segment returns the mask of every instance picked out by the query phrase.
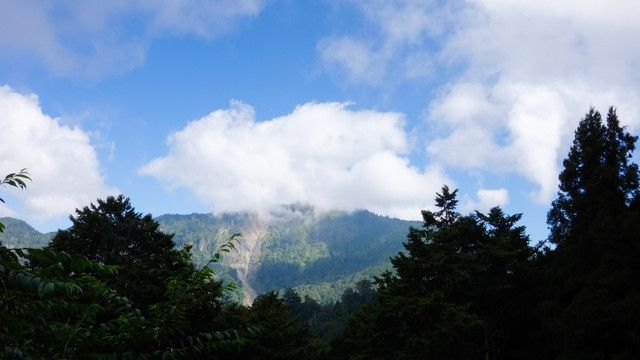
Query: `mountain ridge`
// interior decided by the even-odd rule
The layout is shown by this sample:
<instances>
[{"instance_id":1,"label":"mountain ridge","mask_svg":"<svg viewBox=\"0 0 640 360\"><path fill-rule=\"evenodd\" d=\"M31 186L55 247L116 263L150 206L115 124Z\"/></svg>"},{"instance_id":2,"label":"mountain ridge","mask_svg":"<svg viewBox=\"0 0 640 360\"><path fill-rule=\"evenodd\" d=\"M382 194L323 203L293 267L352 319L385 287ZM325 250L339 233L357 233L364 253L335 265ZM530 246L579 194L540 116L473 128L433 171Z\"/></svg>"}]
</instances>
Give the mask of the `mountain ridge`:
<instances>
[{"instance_id":1,"label":"mountain ridge","mask_svg":"<svg viewBox=\"0 0 640 360\"><path fill-rule=\"evenodd\" d=\"M236 282L239 291L230 295L232 300L249 303L258 295L270 290L283 291L292 287L303 297L308 296L321 303L335 302L342 292L364 278L369 278L391 268L388 258L400 252L410 226L420 226L422 222L402 220L378 215L366 210L318 212L310 205L291 204L274 208L267 212L255 212L247 211L214 215L210 213L166 214L154 217L163 232L173 234L177 249L192 244L192 260L200 267L208 262L219 248L232 234L240 233L244 234L234 251L225 254L215 268L220 280ZM10 218L1 218L7 226L6 232L0 235L0 240L6 247L43 247L56 233L42 234L22 220Z\"/></svg>"}]
</instances>

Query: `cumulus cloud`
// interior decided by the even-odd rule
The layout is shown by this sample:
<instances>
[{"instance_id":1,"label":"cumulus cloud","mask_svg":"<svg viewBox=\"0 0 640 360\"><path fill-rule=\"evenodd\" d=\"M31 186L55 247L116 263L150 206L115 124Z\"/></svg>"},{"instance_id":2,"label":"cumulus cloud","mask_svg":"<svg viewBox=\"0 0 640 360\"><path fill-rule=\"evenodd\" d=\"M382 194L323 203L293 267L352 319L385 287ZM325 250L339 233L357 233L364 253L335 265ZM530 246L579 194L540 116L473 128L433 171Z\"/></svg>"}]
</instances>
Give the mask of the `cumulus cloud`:
<instances>
[{"instance_id":1,"label":"cumulus cloud","mask_svg":"<svg viewBox=\"0 0 640 360\"><path fill-rule=\"evenodd\" d=\"M522 84L496 84L492 89L479 84L464 84L457 84L443 96L432 103L430 120L445 128L444 135L435 139L427 145L427 150L437 159L454 167L469 169L486 169L496 173L517 172L539 186L538 190L531 196L541 202L548 201L555 191L557 175L559 171L557 159L564 140L570 136L570 129L578 120L580 115L571 116L565 96L561 90L543 86L533 86Z\"/></svg>"},{"instance_id":2,"label":"cumulus cloud","mask_svg":"<svg viewBox=\"0 0 640 360\"><path fill-rule=\"evenodd\" d=\"M29 183L26 191L9 191L18 199L18 203L7 202L7 207L0 208L0 216L16 216L29 221L41 222L54 218L71 214L77 208L85 206L99 197L116 193L117 190L107 187L101 174L96 152L90 143L89 135L80 129L60 125L58 119L54 119L42 113L38 103L38 97L34 94L21 94L6 86L0 86L0 170L2 175L28 167L33 182Z\"/></svg>"},{"instance_id":3,"label":"cumulus cloud","mask_svg":"<svg viewBox=\"0 0 640 360\"><path fill-rule=\"evenodd\" d=\"M348 34L334 36L350 39L350 49L365 45L374 55L366 65L367 69L381 69L378 76L384 79L394 77L386 70L403 63L405 81L415 81L435 67L445 72L454 69L458 74L445 86L439 89L428 107L426 119L431 128L425 147L433 160L451 167L462 169L479 169L496 173L510 172L519 174L538 187L531 197L541 203L549 202L555 193L560 159L565 156L577 123L591 105L605 113L609 105L617 106L622 122L634 129L640 127L640 109L636 103L640 93L640 44L633 38L640 30L640 2L625 0L613 4L598 0L539 1L473 0L444 2L432 1L388 1L383 3L355 0L351 2L378 31L374 36L355 39ZM339 62L338 51L327 51L326 46L321 55L325 61L341 64L341 70L352 74L351 80L366 80L357 73L362 70L346 60Z\"/></svg>"},{"instance_id":4,"label":"cumulus cloud","mask_svg":"<svg viewBox=\"0 0 640 360\"><path fill-rule=\"evenodd\" d=\"M367 110L351 110L346 103L309 103L299 106L291 114L262 122L256 122L253 107L234 101L229 109L216 111L187 125L184 129L170 135L167 141L170 148L168 155L151 161L140 169L141 174L153 176L170 188L183 187L191 190L218 212L263 208L285 203L309 203L324 209L338 208L349 210L365 208L387 215L405 218L420 218L420 209L431 206L433 195L445 183L451 183L437 166L421 169L413 167L405 156L410 150L403 127L404 121L402 114Z\"/></svg>"},{"instance_id":5,"label":"cumulus cloud","mask_svg":"<svg viewBox=\"0 0 640 360\"><path fill-rule=\"evenodd\" d=\"M542 203L549 201L555 193L560 159L565 156L577 122L590 106L597 106L602 111L615 104L631 126L640 119L638 109L633 103L640 93L637 80L640 67L640 48L631 37L640 30L638 22L634 20L640 13L640 5L634 2L624 1L614 6L602 1L579 2L575 1L529 1L509 2L494 0L469 1L470 6L461 16L466 22L453 34L444 47L443 56L451 60L461 59L468 63L468 68L461 79L441 95L432 105L430 121L447 124L450 131L447 137L440 138L428 149L443 156L443 149L460 144L460 138L477 136L471 146L474 153L483 155L484 161L464 164L463 166L517 172L539 186L532 197ZM455 111L449 117L443 106L459 100L461 93L457 90L468 83L473 83L477 92L461 95L469 101L478 105L474 108L480 110L473 120L461 123ZM482 123L482 130L476 128L478 122ZM491 115L492 121L483 120Z\"/></svg>"},{"instance_id":6,"label":"cumulus cloud","mask_svg":"<svg viewBox=\"0 0 640 360\"><path fill-rule=\"evenodd\" d=\"M0 48L6 57L34 56L57 75L79 74L84 76L99 77L105 74L122 72L141 65L144 61L147 50L154 39L162 36L192 34L209 40L234 27L239 19L257 16L264 6L265 0L229 0L211 1L197 0L175 1L169 0L61 1L50 4L35 0L14 1L0 0Z\"/></svg>"},{"instance_id":7,"label":"cumulus cloud","mask_svg":"<svg viewBox=\"0 0 640 360\"><path fill-rule=\"evenodd\" d=\"M509 203L509 195L507 189L501 188L503 189L480 189L476 194L478 201L474 201L470 199L462 206L463 213L468 213L473 211L488 212L492 208L497 206L504 207Z\"/></svg>"}]
</instances>

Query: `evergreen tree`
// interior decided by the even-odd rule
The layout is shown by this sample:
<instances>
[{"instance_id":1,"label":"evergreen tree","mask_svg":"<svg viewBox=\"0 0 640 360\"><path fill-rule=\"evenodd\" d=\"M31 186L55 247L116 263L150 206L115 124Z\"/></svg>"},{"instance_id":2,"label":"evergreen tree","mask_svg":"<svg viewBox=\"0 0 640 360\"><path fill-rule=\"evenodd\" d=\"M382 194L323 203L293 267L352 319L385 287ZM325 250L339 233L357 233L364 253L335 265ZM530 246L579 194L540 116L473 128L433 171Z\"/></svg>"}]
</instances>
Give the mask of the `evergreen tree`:
<instances>
[{"instance_id":1,"label":"evergreen tree","mask_svg":"<svg viewBox=\"0 0 640 360\"><path fill-rule=\"evenodd\" d=\"M230 359L289 359L293 360L304 359L325 359L328 349L327 344L318 336L311 332L309 328L303 325L298 316L293 314L289 305L272 290L257 297L250 307L234 304L228 307L218 320L230 327L239 328L257 325L262 329L257 336L247 337L246 341L238 351L220 351L221 358Z\"/></svg>"},{"instance_id":2,"label":"evergreen tree","mask_svg":"<svg viewBox=\"0 0 640 360\"><path fill-rule=\"evenodd\" d=\"M144 315L128 301L97 279L115 276L115 266L99 264L80 255L41 249L9 249L0 246L0 281L3 290L0 294L0 350L6 359L85 359L89 358L132 359L217 359L219 351L233 351L244 342L244 336L255 336L257 330L251 326L233 329L224 328L212 320L209 305L219 303L224 289L214 279L214 272L208 265L194 272L186 266L166 280L166 299L149 307L148 315ZM219 250L223 252L234 247L235 235ZM23 261L38 259L38 267L32 270ZM210 264L218 261L221 253L216 253ZM188 253L184 252L183 262L189 262Z\"/></svg>"},{"instance_id":3,"label":"evergreen tree","mask_svg":"<svg viewBox=\"0 0 640 360\"><path fill-rule=\"evenodd\" d=\"M483 239L477 246L475 260L479 269L470 292L473 297L471 309L483 319L485 328L485 359L532 359L537 358L539 344L533 343L532 338L538 330L533 311L536 303L536 287L539 283L536 276L536 266L537 252L529 246L529 238L525 233L525 227L515 225L521 218L521 214L507 215L499 208L495 206L486 215L476 211L477 217L486 230Z\"/></svg>"},{"instance_id":4,"label":"evergreen tree","mask_svg":"<svg viewBox=\"0 0 640 360\"><path fill-rule=\"evenodd\" d=\"M575 242L575 235L589 230L589 223L599 223L602 215L618 217L634 200L638 202L639 186L638 165L629 162L638 137L629 135L620 125L615 110L610 107L605 126L599 113L592 108L580 123L575 133L575 139L567 157L563 162L564 169L559 176L560 182L558 196L548 214L548 222L551 230L550 239L552 243L559 244L566 241Z\"/></svg>"},{"instance_id":5,"label":"evergreen tree","mask_svg":"<svg viewBox=\"0 0 640 360\"><path fill-rule=\"evenodd\" d=\"M46 249L9 249L0 245L0 349L5 359L58 359L113 358L134 359L218 358L216 351L236 348L244 342L243 335L255 335L256 329L250 326L245 329L223 329L211 321L212 310L219 306L224 291L229 288L214 280L214 271L208 266L219 261L220 253L235 248L236 234L223 244L206 267L195 271L191 263L188 250L177 252L163 245L172 244L171 237L160 233L150 216L143 218L134 212L128 201L121 196L117 199L111 198L90 210L78 211L77 227L58 235L58 241L49 247L68 246L71 253ZM148 257L161 265L145 268L156 278L161 274L156 271L169 258L175 259L175 273L163 272L167 277L159 280L163 295L162 300L151 305L146 316L127 299L120 296L100 279L110 279L116 274L117 266L107 265L96 261L122 262L121 268L128 271L141 264L151 265L143 260ZM19 173L8 175L2 184L25 188L24 179L29 179L24 170ZM111 241L112 249L102 243L95 244L96 239ZM119 236L131 235L133 240L128 243ZM92 237L86 234L98 230ZM101 230L112 233L100 234ZM105 253L111 257L106 261ZM126 265L126 259L133 264ZM144 290L139 294L149 294ZM130 226L118 229L125 224Z\"/></svg>"},{"instance_id":6,"label":"evergreen tree","mask_svg":"<svg viewBox=\"0 0 640 360\"><path fill-rule=\"evenodd\" d=\"M435 198L439 211L423 211L424 228L410 228L404 251L390 260L396 273L386 272L376 279L378 289L375 301L365 306L351 317L344 337L334 342L336 356L354 359L415 359L436 358L440 359L518 357L519 343L511 340L511 331L518 328L516 319L527 315L516 302L525 290L523 284L533 252L522 227L514 227L521 215L506 216L499 208L492 209L489 215L478 214L462 216L456 211L457 193L445 186Z\"/></svg>"},{"instance_id":7,"label":"evergreen tree","mask_svg":"<svg viewBox=\"0 0 640 360\"><path fill-rule=\"evenodd\" d=\"M629 134L619 123L615 109L610 107L605 124L597 111L590 109L577 128L574 141L567 158L563 162L564 168L559 177L560 182L558 195L548 214L548 223L551 229L549 240L558 246L552 254L551 268L547 275L548 283L553 285L552 299L543 305L547 324L557 342L554 350L559 357L589 359L632 358L640 355L640 268L638 260L640 253L640 218L637 205L639 200L638 166L630 161L637 137Z\"/></svg>"},{"instance_id":8,"label":"evergreen tree","mask_svg":"<svg viewBox=\"0 0 640 360\"><path fill-rule=\"evenodd\" d=\"M175 244L171 236L158 230L159 224L148 214L143 216L135 211L128 198L120 195L116 197L111 196L104 200L98 199L97 205L91 204L76 212L76 216L70 216L73 225L67 230L59 230L46 249L84 255L89 259L106 265L117 265L120 269L116 278L103 279L121 295L126 296L139 308L145 312L148 305L161 301L165 291L166 279L179 271L181 267L186 266L193 270L192 264L181 260L182 256L179 251L174 249Z\"/></svg>"}]
</instances>

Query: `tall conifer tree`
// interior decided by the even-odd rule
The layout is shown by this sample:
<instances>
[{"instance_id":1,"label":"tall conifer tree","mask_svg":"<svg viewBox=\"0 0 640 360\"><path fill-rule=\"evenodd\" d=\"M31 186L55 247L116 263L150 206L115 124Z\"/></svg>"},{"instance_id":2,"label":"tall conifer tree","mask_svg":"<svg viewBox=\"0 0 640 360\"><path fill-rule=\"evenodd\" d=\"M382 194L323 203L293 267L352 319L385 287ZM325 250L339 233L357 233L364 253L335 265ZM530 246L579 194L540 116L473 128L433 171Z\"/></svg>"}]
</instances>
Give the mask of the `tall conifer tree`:
<instances>
[{"instance_id":1,"label":"tall conifer tree","mask_svg":"<svg viewBox=\"0 0 640 360\"><path fill-rule=\"evenodd\" d=\"M515 226L521 215L508 216L498 208L493 208L487 216L481 213L463 216L456 211L457 193L444 186L436 198L437 211L422 211L424 223L422 228L410 228L404 251L391 259L396 274L387 272L375 280L379 287L375 301L365 306L351 317L345 336L335 344L340 356L351 359L413 359L434 358L439 359L488 358L518 358L517 354L527 350L521 347L523 343L510 339L527 335L517 323L516 319L530 319L522 313L519 298L522 294L521 279L533 252L522 227Z\"/></svg>"},{"instance_id":2,"label":"tall conifer tree","mask_svg":"<svg viewBox=\"0 0 640 360\"><path fill-rule=\"evenodd\" d=\"M597 111L590 109L577 128L574 141L559 177L560 182L558 196L548 214L548 223L551 229L549 240L557 245L548 277L549 283L555 287L554 300L544 306L548 312L547 322L558 344L556 350L559 357L602 358L629 358L640 353L640 298L639 256L640 228L638 213L634 208L638 200L638 166L630 161L637 137L629 134L619 123L615 109L610 108L605 123Z\"/></svg>"},{"instance_id":3,"label":"tall conifer tree","mask_svg":"<svg viewBox=\"0 0 640 360\"><path fill-rule=\"evenodd\" d=\"M81 254L94 261L109 265L118 265L121 270L116 278L103 279L122 295L126 296L144 312L147 306L163 299L166 279L180 270L184 266L193 269L192 263L184 264L181 260L182 256L179 251L174 249L173 235L165 234L159 230L159 224L149 214L143 215L135 211L128 198L120 195L116 197L110 196L105 200L98 199L96 203L76 210L76 216L70 216L73 225L67 230L59 230L46 249L57 251L64 251L74 254Z\"/></svg>"}]
</instances>

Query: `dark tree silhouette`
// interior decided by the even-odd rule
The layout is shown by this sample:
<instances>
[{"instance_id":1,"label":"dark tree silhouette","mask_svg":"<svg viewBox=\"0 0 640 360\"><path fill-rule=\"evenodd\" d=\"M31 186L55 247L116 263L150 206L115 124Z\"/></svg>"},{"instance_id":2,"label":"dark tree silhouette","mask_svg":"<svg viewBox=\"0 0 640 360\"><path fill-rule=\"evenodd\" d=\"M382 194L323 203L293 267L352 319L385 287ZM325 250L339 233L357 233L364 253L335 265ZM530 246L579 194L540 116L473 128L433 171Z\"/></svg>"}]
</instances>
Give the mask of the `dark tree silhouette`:
<instances>
[{"instance_id":1,"label":"dark tree silhouette","mask_svg":"<svg viewBox=\"0 0 640 360\"><path fill-rule=\"evenodd\" d=\"M547 281L554 289L552 300L545 303L546 321L555 338L557 356L587 359L614 358L633 358L640 355L640 268L638 259L640 255L639 177L638 166L630 161L638 137L630 135L620 124L615 109L610 108L605 123L599 113L592 108L581 121L575 133L575 138L567 158L563 161L564 169L559 176L560 182L558 195L548 214L548 223L551 229L549 240L558 246L552 254L552 266L548 268Z\"/></svg>"},{"instance_id":2,"label":"dark tree silhouette","mask_svg":"<svg viewBox=\"0 0 640 360\"><path fill-rule=\"evenodd\" d=\"M116 197L110 196L105 200L97 199L97 205L91 204L76 212L76 216L70 216L73 225L68 229L59 231L46 248L52 250L84 255L89 259L103 264L117 265L120 270L115 278L103 279L120 294L126 296L139 308L144 311L148 305L161 301L165 291L166 279L177 272L182 265L192 267L191 263L180 262L182 255L174 247L173 237L158 230L159 224L148 214L144 216L135 212L128 198L120 195Z\"/></svg>"}]
</instances>

